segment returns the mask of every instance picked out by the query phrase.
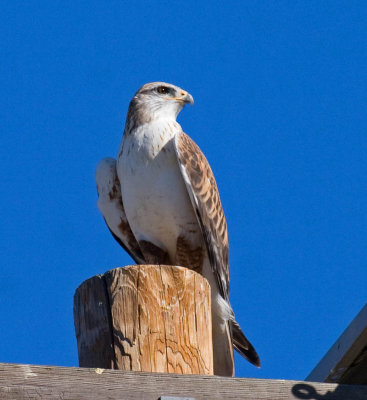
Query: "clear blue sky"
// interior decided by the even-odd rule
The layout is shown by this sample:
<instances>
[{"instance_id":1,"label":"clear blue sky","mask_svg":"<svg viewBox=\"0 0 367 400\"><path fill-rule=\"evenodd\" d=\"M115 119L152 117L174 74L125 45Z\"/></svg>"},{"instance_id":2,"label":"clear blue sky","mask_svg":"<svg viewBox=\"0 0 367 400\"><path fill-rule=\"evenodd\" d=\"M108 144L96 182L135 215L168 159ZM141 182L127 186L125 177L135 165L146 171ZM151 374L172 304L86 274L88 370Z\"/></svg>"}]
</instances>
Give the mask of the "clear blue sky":
<instances>
[{"instance_id":1,"label":"clear blue sky","mask_svg":"<svg viewBox=\"0 0 367 400\"><path fill-rule=\"evenodd\" d=\"M367 137L367 9L365 1L136 1L1 1L0 48L0 123L1 129L0 268L0 362L8 362L74 366L78 365L72 308L74 291L81 282L91 276L132 262L110 235L96 207L95 166L102 157L116 155L120 143L128 104L135 91L145 82L161 80L176 84L192 93L196 104L180 113L179 122L204 151L214 170L229 225L231 300L239 321L261 356L262 368L258 370L237 356L236 376L294 379L304 379L366 302L367 276Z\"/></svg>"}]
</instances>

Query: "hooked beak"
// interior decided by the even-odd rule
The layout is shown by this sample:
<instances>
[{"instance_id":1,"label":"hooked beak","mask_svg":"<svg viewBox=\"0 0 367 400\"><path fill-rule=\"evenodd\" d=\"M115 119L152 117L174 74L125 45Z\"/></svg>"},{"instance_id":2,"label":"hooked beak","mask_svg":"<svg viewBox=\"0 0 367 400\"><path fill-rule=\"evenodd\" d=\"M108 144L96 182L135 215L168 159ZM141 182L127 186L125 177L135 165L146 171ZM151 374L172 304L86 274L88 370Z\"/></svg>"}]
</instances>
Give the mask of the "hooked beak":
<instances>
[{"instance_id":1,"label":"hooked beak","mask_svg":"<svg viewBox=\"0 0 367 400\"><path fill-rule=\"evenodd\" d=\"M182 101L186 104L188 104L193 105L194 101L192 96L187 92L184 90L182 90L181 93L181 101Z\"/></svg>"},{"instance_id":2,"label":"hooked beak","mask_svg":"<svg viewBox=\"0 0 367 400\"><path fill-rule=\"evenodd\" d=\"M168 97L164 99L167 100L175 100L183 103L185 104L183 105L188 104L192 105L194 102L193 98L189 93L182 89L179 97Z\"/></svg>"}]
</instances>

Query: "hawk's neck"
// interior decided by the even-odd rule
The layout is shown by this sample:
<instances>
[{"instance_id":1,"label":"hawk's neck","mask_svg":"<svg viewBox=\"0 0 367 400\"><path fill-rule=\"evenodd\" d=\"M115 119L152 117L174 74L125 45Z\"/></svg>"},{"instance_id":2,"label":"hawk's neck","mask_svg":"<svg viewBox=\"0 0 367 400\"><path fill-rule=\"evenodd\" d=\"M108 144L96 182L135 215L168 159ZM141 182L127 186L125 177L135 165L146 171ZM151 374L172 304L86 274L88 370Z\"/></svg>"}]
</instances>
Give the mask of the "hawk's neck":
<instances>
[{"instance_id":1,"label":"hawk's neck","mask_svg":"<svg viewBox=\"0 0 367 400\"><path fill-rule=\"evenodd\" d=\"M121 151L124 153L128 154L132 151L140 153L144 158L155 158L160 152L174 137L177 133L182 131L181 127L174 119L158 118L159 119L154 119L150 122L134 126L128 133L125 129Z\"/></svg>"},{"instance_id":2,"label":"hawk's neck","mask_svg":"<svg viewBox=\"0 0 367 400\"><path fill-rule=\"evenodd\" d=\"M170 139L178 132L182 130L180 125L174 118L158 117L145 122L139 123L132 123L127 121L125 128L125 135L138 137L142 135L153 138L154 137L159 136L161 140L166 141Z\"/></svg>"},{"instance_id":3,"label":"hawk's neck","mask_svg":"<svg viewBox=\"0 0 367 400\"><path fill-rule=\"evenodd\" d=\"M144 125L151 124L155 125L160 124L165 125L168 123L179 124L176 122L177 114L179 113L174 113L169 109L163 109L159 107L155 108L149 107L144 106L144 103L140 103L133 100L130 104L126 120L125 129L125 134L129 134L138 128Z\"/></svg>"}]
</instances>

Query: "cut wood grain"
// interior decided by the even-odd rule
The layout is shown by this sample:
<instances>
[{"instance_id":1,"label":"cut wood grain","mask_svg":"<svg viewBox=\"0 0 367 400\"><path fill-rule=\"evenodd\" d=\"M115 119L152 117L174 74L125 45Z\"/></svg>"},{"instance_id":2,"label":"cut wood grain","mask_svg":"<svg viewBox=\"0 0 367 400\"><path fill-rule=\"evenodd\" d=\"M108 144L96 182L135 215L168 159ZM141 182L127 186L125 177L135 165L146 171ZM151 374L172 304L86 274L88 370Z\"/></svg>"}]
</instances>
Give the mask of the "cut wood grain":
<instances>
[{"instance_id":1,"label":"cut wood grain","mask_svg":"<svg viewBox=\"0 0 367 400\"><path fill-rule=\"evenodd\" d=\"M344 385L280 380L246 379L242 378L228 378L213 376L164 374L80 368L51 367L28 365L0 364L0 399L5 400L21 400L26 399L49 400L98 400L102 399L117 400L157 400L162 396L190 397L199 400L296 400L300 399L323 400L367 400L367 386Z\"/></svg>"},{"instance_id":2,"label":"cut wood grain","mask_svg":"<svg viewBox=\"0 0 367 400\"><path fill-rule=\"evenodd\" d=\"M84 282L76 291L74 302L74 316L80 366L118 369L134 371L179 373L186 374L213 374L213 359L210 290L208 282L199 274L184 267L151 265L138 265L110 270L102 276L94 277Z\"/></svg>"},{"instance_id":3,"label":"cut wood grain","mask_svg":"<svg viewBox=\"0 0 367 400\"><path fill-rule=\"evenodd\" d=\"M102 275L97 275L85 281L76 291L74 297L74 317L80 367L113 368L114 364L114 355L113 340L111 328L112 324L108 295L104 278Z\"/></svg>"}]
</instances>

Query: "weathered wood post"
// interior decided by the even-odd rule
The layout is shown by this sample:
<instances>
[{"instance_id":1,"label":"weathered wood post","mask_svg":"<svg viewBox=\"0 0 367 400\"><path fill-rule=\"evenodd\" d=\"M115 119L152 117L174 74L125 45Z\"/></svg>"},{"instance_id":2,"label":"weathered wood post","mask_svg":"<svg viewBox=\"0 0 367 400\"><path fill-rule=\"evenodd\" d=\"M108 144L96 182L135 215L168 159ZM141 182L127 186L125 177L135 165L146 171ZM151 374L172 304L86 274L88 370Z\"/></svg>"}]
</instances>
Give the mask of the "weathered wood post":
<instances>
[{"instance_id":1,"label":"weathered wood post","mask_svg":"<svg viewBox=\"0 0 367 400\"><path fill-rule=\"evenodd\" d=\"M136 371L213 375L213 357L211 315L210 288L208 283L201 275L183 267L158 265L134 265L115 269L88 279L79 286L74 295L74 318L79 357L79 365L83 367L106 368Z\"/></svg>"}]
</instances>

